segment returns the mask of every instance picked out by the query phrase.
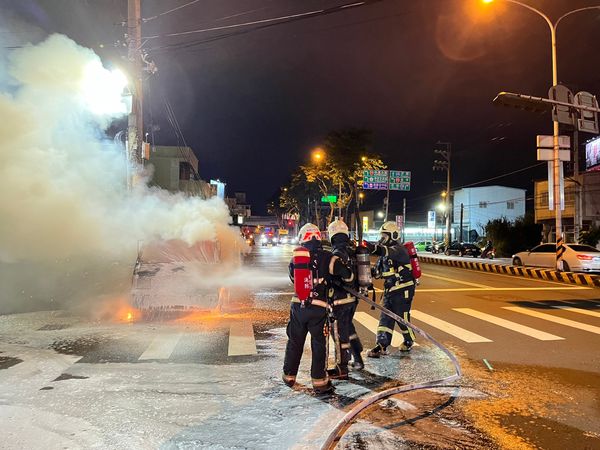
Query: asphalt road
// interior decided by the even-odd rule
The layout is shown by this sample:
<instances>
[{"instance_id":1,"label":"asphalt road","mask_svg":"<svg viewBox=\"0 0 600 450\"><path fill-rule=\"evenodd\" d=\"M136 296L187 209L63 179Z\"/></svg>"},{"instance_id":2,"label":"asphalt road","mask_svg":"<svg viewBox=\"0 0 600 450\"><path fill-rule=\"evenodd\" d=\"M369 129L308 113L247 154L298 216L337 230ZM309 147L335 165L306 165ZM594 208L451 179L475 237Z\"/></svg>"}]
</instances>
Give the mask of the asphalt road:
<instances>
[{"instance_id":1,"label":"asphalt road","mask_svg":"<svg viewBox=\"0 0 600 450\"><path fill-rule=\"evenodd\" d=\"M452 372L446 357L422 339L408 356L395 351L380 360L368 360L366 370L352 373L350 382L336 382L336 395L325 398L314 397L304 386L309 384L307 347L299 375L300 387L290 391L280 380L291 285L286 276L292 246L253 248L232 287L221 292L218 308L187 315L167 316L157 321L139 321L140 314L123 304L103 305L85 315L71 311L45 311L0 316L0 415L7 438L2 448L43 448L87 448L319 448L328 431L359 398L397 382L408 383L442 377ZM380 403L349 428L339 448L600 448L600 297L599 290L425 264L413 307L413 322L451 348L459 358L465 375L456 386L410 393ZM366 349L374 345L378 314L362 304L356 316L357 329Z\"/></svg>"}]
</instances>

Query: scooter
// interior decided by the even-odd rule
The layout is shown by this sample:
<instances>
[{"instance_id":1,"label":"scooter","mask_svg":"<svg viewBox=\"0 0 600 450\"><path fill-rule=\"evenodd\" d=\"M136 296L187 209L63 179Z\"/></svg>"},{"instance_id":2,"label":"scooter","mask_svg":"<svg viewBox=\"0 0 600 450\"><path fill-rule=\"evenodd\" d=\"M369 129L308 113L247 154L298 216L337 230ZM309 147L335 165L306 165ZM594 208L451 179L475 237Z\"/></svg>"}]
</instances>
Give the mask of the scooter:
<instances>
[{"instance_id":1,"label":"scooter","mask_svg":"<svg viewBox=\"0 0 600 450\"><path fill-rule=\"evenodd\" d=\"M496 251L494 247L490 247L492 248L486 248L482 251L481 258L485 258L494 259L496 256Z\"/></svg>"}]
</instances>

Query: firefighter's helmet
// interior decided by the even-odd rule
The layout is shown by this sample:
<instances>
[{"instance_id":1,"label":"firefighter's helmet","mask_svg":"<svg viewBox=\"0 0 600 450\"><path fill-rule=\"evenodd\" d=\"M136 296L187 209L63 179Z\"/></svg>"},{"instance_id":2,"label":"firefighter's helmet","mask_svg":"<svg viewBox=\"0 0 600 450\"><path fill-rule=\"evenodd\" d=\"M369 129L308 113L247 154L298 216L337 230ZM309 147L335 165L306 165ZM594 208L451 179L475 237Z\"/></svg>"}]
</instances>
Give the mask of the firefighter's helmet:
<instances>
[{"instance_id":1,"label":"firefighter's helmet","mask_svg":"<svg viewBox=\"0 0 600 450\"><path fill-rule=\"evenodd\" d=\"M337 234L338 234L342 233L349 237L349 231L348 226L342 221L337 219L335 220L329 224L328 229L328 235L330 240Z\"/></svg>"},{"instance_id":2,"label":"firefighter's helmet","mask_svg":"<svg viewBox=\"0 0 600 450\"><path fill-rule=\"evenodd\" d=\"M380 227L379 232L382 233L388 233L390 236L392 240L398 240L400 236L399 229L397 225L394 221L387 221Z\"/></svg>"},{"instance_id":3,"label":"firefighter's helmet","mask_svg":"<svg viewBox=\"0 0 600 450\"><path fill-rule=\"evenodd\" d=\"M309 241L314 238L314 239L321 240L321 234L319 228L315 225L311 223L306 223L308 224L303 225L299 231L299 243L304 243Z\"/></svg>"}]
</instances>

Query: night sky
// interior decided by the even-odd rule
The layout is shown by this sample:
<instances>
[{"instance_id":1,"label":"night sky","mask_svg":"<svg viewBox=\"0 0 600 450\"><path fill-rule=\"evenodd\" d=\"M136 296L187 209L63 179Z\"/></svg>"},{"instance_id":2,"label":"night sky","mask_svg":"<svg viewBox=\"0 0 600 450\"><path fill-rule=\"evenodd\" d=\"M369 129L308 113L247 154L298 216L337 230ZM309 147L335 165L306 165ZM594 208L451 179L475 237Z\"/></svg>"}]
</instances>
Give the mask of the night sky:
<instances>
[{"instance_id":1,"label":"night sky","mask_svg":"<svg viewBox=\"0 0 600 450\"><path fill-rule=\"evenodd\" d=\"M366 127L374 131L376 152L380 153L390 168L413 171L413 188L407 196L409 220L425 220L425 213L438 199L443 186L432 184L433 147L437 141L450 141L453 146L453 186L460 187L536 164L535 134L552 134L550 117L494 106L491 101L500 90L545 96L551 83L550 39L548 25L539 17L521 7L498 0L488 6L474 0L382 0L359 8L237 34L223 31L149 40L144 44L159 70L146 86L146 126L152 121L162 128L154 134L156 144L175 144L174 135L165 117L164 98L171 103L186 140L199 157L201 178L220 178L228 183L228 192L246 191L254 213L265 213L265 205L299 164L306 162L311 148L318 145L329 130L350 127ZM113 46L126 31L119 23L126 18L126 0L3 0L0 16L2 46L9 47L42 40L49 32L61 32L98 52L106 63L117 62L124 51ZM143 37L287 15L349 3L345 0L202 0L178 11L143 23ZM562 21L558 33L559 80L574 91L585 90L600 95L600 10L579 13ZM600 4L599 0L526 0L554 18L577 7ZM545 177L545 165L487 183L526 188L533 195L532 180ZM186 0L142 0L142 16L147 18L190 1ZM383 194L368 194L366 203L379 208ZM392 194L391 210L401 209L402 194Z\"/></svg>"}]
</instances>

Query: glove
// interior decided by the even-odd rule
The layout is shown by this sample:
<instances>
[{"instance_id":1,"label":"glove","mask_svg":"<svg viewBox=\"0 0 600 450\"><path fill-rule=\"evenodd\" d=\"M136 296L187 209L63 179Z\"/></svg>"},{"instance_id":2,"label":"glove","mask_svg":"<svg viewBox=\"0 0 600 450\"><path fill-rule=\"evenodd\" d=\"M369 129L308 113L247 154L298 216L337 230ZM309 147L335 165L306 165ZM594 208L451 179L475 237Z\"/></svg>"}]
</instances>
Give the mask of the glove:
<instances>
[{"instance_id":1,"label":"glove","mask_svg":"<svg viewBox=\"0 0 600 450\"><path fill-rule=\"evenodd\" d=\"M377 246L376 245L366 241L363 241L363 246L368 249L369 253L373 254Z\"/></svg>"}]
</instances>

